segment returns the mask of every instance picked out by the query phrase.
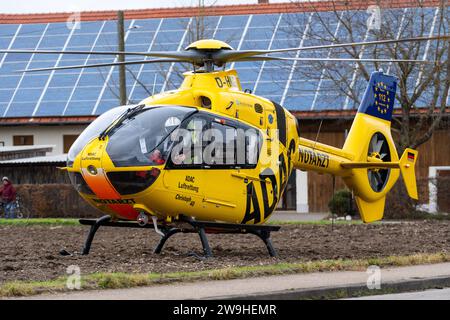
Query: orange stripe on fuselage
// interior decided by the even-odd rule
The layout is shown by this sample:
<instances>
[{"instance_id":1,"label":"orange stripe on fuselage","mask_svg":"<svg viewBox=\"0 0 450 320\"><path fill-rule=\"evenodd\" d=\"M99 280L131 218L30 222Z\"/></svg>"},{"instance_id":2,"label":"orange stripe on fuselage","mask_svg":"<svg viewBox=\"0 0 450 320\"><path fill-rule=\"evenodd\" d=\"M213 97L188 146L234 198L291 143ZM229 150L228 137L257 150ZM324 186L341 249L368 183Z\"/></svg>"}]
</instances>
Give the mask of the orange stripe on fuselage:
<instances>
[{"instance_id":1,"label":"orange stripe on fuselage","mask_svg":"<svg viewBox=\"0 0 450 320\"><path fill-rule=\"evenodd\" d=\"M86 182L99 199L112 199L116 200L121 199L121 195L113 188L107 179L103 169L99 168L96 175L91 175L84 167L82 170L82 174ZM119 214L120 217L131 220L135 220L138 214L131 205L127 204L108 204L108 207L114 211Z\"/></svg>"},{"instance_id":2,"label":"orange stripe on fuselage","mask_svg":"<svg viewBox=\"0 0 450 320\"><path fill-rule=\"evenodd\" d=\"M106 174L102 168L101 161L105 147L105 141L94 140L86 146L82 153L81 160L81 172L86 182L99 199L108 200L117 200L121 199L121 196L108 181ZM135 220L138 214L130 204L108 204L108 207L112 210L117 213L120 218L131 220ZM86 170L90 166L94 166L97 170L97 174L93 175Z\"/></svg>"}]
</instances>

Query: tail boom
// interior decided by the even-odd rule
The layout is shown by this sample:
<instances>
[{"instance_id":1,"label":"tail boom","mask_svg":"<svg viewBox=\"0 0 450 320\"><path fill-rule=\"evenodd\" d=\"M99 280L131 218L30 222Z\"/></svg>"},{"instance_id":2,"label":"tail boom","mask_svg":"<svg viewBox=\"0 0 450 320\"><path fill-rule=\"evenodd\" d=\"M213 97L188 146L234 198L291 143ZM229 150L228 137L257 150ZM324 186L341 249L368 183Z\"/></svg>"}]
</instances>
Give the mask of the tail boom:
<instances>
[{"instance_id":1,"label":"tail boom","mask_svg":"<svg viewBox=\"0 0 450 320\"><path fill-rule=\"evenodd\" d=\"M321 173L327 173L337 176L341 176L346 184L353 191L363 222L370 222L379 220L383 217L386 195L391 190L401 173L403 177L409 196L414 199L418 198L415 173L415 165L418 154L417 150L406 149L400 159L399 159L391 133L391 121L397 83L397 78L375 71L371 76L370 81L347 138L342 149L333 147L306 139L300 138L298 152L293 160L294 167L301 170L309 170Z\"/></svg>"},{"instance_id":2,"label":"tail boom","mask_svg":"<svg viewBox=\"0 0 450 320\"><path fill-rule=\"evenodd\" d=\"M311 140L300 138L298 153L295 157L293 163L295 168L301 170L308 170L320 173L326 173L339 176L343 176L350 174L350 170L347 170L341 167L341 163L348 162L352 160L352 155L340 149L324 144L315 142Z\"/></svg>"}]
</instances>

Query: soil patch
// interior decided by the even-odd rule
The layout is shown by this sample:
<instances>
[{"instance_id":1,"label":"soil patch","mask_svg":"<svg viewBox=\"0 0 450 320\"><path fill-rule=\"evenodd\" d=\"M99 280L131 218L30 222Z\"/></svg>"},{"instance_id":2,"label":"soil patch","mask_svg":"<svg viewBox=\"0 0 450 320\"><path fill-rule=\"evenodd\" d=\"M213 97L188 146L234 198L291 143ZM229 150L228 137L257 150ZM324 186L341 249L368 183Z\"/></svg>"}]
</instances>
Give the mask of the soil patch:
<instances>
[{"instance_id":1,"label":"soil patch","mask_svg":"<svg viewBox=\"0 0 450 320\"><path fill-rule=\"evenodd\" d=\"M0 282L15 280L47 280L66 275L66 270L69 265L78 265L83 275L98 272L158 273L182 271L194 271L234 266L263 265L285 262L296 262L329 259L359 259L425 253L450 252L450 221L418 221L414 222L397 223L337 225L332 229L331 225L286 225L272 235L272 241L279 254L277 258L270 258L262 241L251 235L207 235L215 258L202 260L188 254L193 252L200 254L202 250L199 238L196 234L178 234L169 239L161 255L152 254L153 250L160 237L150 229L132 229L103 227L98 231L88 257L77 254L70 256L60 256L59 251L64 248L69 252L80 252L89 228L85 226L0 226Z\"/></svg>"}]
</instances>

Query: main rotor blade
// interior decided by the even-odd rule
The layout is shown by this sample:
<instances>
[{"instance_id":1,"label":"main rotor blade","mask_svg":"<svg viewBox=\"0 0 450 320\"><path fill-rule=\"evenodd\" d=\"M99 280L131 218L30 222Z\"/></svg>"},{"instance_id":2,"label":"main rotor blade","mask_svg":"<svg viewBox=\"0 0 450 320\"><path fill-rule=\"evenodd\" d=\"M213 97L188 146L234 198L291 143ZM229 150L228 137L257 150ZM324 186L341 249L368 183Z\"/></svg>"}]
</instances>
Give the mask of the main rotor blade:
<instances>
[{"instance_id":1,"label":"main rotor blade","mask_svg":"<svg viewBox=\"0 0 450 320\"><path fill-rule=\"evenodd\" d=\"M123 62L104 63L84 65L80 65L66 66L56 67L42 68L34 69L18 70L14 72L35 72L44 71L63 70L72 69L89 68L104 67L124 65L145 64L156 63L160 63L183 62L191 62L189 61L185 61L177 59L156 59L152 60L148 60L130 61Z\"/></svg>"},{"instance_id":2,"label":"main rotor blade","mask_svg":"<svg viewBox=\"0 0 450 320\"><path fill-rule=\"evenodd\" d=\"M280 53L284 52L301 51L314 50L336 48L350 47L354 46L377 45L394 43L411 42L415 42L435 40L449 40L450 36L432 36L430 37L418 37L398 39L382 40L371 41L363 42L343 43L339 43L326 45L322 45L302 47L292 48L279 49L267 50L247 50L225 51L219 51L214 55L214 59L218 60L223 62L234 61L247 57L255 56L265 54Z\"/></svg>"},{"instance_id":3,"label":"main rotor blade","mask_svg":"<svg viewBox=\"0 0 450 320\"><path fill-rule=\"evenodd\" d=\"M57 50L36 50L18 49L14 49L8 50L0 49L0 53L15 53L38 54L61 54L84 55L117 55L140 56L155 57L176 59L180 59L194 61L200 60L205 56L201 52L195 51L164 51L142 52L136 52L114 51L91 51L65 50L61 51Z\"/></svg>"},{"instance_id":4,"label":"main rotor blade","mask_svg":"<svg viewBox=\"0 0 450 320\"><path fill-rule=\"evenodd\" d=\"M328 61L343 62L402 62L425 63L435 63L435 61L417 60L388 59L365 59L343 58L294 58L272 57L260 56L262 57L249 57L237 60L235 62L262 61L309 61L307 62L318 61L324 62ZM79 65L55 67L42 68L19 70L13 72L35 72L50 71L74 69L106 67L125 65L147 64L156 63L171 63L176 62L193 63L189 60L173 59L155 59L151 60L142 60L121 62L105 63L83 65Z\"/></svg>"},{"instance_id":5,"label":"main rotor blade","mask_svg":"<svg viewBox=\"0 0 450 320\"><path fill-rule=\"evenodd\" d=\"M253 57L248 57L236 60L234 61L237 62L262 61L306 61L310 62L314 61L325 62L329 61L336 62L381 62L379 63L386 62L405 62L416 63L431 64L435 64L437 61L419 60L395 59L373 59L367 58L369 59L363 58L360 59L356 58L307 58L309 57L301 58L290 58L267 56L255 56Z\"/></svg>"},{"instance_id":6,"label":"main rotor blade","mask_svg":"<svg viewBox=\"0 0 450 320\"><path fill-rule=\"evenodd\" d=\"M450 36L432 36L430 37L417 37L397 39L381 40L370 41L362 42L356 42L350 43L323 45L294 48L281 49L267 50L271 52L269 53L295 51L324 49L331 48L337 48L357 46L371 45L388 44L394 43L413 42L417 42L435 40L449 40Z\"/></svg>"}]
</instances>

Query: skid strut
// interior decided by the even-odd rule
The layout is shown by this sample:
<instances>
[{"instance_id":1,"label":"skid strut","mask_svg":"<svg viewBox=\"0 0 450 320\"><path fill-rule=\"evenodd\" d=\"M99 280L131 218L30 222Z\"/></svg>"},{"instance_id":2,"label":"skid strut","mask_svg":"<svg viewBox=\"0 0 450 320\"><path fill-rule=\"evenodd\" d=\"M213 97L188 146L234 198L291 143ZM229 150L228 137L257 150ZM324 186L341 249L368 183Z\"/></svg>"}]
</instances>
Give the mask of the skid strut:
<instances>
[{"instance_id":1,"label":"skid strut","mask_svg":"<svg viewBox=\"0 0 450 320\"><path fill-rule=\"evenodd\" d=\"M212 252L206 233L223 234L253 234L260 238L265 244L269 254L273 257L278 256L270 238L270 232L279 230L280 226L236 224L204 221L198 221L188 218L181 217L181 221L188 227L177 227L165 225L157 225L162 234L163 234L153 253L160 254L165 244L169 238L178 233L197 233L200 238L203 250L204 257L212 257ZM90 248L95 234L100 226L126 227L139 228L154 228L154 224L148 224L140 227L137 223L128 221L111 221L111 217L107 215L96 220L92 219L81 219L79 220L82 225L92 225L82 251L83 256L89 254Z\"/></svg>"},{"instance_id":2,"label":"skid strut","mask_svg":"<svg viewBox=\"0 0 450 320\"><path fill-rule=\"evenodd\" d=\"M94 221L94 222L91 226L90 230L86 239L84 246L82 250L82 255L86 255L89 254L92 242L97 231L99 227L105 223L110 221L111 220L111 216L107 215L105 215Z\"/></svg>"}]
</instances>

